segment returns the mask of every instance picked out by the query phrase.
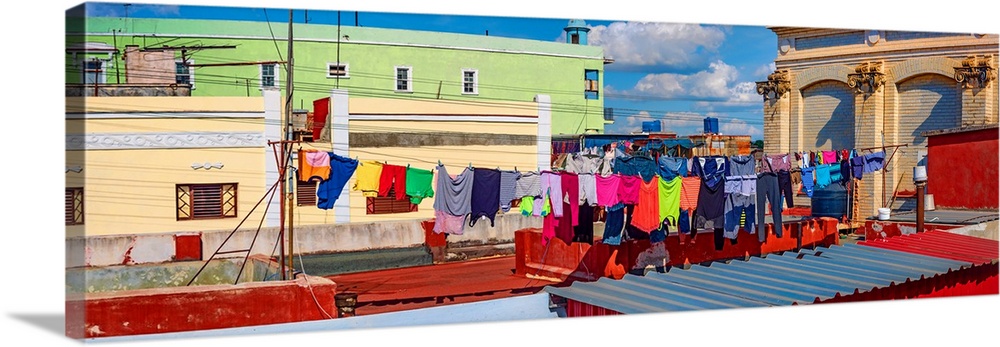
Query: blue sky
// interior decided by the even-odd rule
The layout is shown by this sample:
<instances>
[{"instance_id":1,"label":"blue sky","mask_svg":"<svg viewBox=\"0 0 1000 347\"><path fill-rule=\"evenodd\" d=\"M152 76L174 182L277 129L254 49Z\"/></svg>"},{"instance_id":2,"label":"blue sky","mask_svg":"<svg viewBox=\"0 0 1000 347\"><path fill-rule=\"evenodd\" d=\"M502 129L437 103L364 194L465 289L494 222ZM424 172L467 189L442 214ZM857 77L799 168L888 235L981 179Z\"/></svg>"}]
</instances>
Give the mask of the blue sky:
<instances>
[{"instance_id":1,"label":"blue sky","mask_svg":"<svg viewBox=\"0 0 1000 347\"><path fill-rule=\"evenodd\" d=\"M615 124L606 126L605 133L626 133L640 130L642 121L661 120L665 131L674 131L682 136L702 131L703 118L709 116L719 118L722 132L728 134L751 135L754 139L762 139L762 98L754 92L754 81L763 80L773 70L776 36L763 26L713 25L643 21L614 21L583 18L591 29L588 40L590 45L604 47L605 56L615 60L614 64L607 65L604 83L605 107L615 108ZM549 41L565 42L563 29L570 18L499 17L358 11L357 18L361 26L452 32L482 35L488 29L489 35ZM120 3L94 3L88 10L89 16L126 16L149 18L177 18L226 19L287 22L287 8L255 8L133 4L127 7ZM311 8L301 5L294 14L294 22L337 24L337 10ZM341 25L355 25L355 11L345 9L340 12Z\"/></svg>"}]
</instances>

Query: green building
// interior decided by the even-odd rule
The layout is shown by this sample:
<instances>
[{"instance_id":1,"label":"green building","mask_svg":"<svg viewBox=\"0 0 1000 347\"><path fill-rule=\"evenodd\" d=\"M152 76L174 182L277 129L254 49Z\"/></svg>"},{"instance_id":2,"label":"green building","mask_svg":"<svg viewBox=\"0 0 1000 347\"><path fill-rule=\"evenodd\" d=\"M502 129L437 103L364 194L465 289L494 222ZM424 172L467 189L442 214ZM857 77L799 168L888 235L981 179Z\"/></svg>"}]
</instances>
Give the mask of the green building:
<instances>
[{"instance_id":1,"label":"green building","mask_svg":"<svg viewBox=\"0 0 1000 347\"><path fill-rule=\"evenodd\" d=\"M587 46L583 21L573 20L567 27L567 42L550 42L490 36L347 26L296 23L293 27L293 107L310 109L313 100L329 96L332 89L346 89L352 96L451 100L465 103L506 101L529 102L538 94L551 95L552 134L603 133L605 123L604 96L601 88L606 60L602 47ZM67 17L66 48L66 72L67 96L73 87L86 92L90 86L158 84L190 96L259 96L265 87L279 87L284 95L286 77L284 62L288 56L288 22L279 22L92 17L88 18Z\"/></svg>"}]
</instances>

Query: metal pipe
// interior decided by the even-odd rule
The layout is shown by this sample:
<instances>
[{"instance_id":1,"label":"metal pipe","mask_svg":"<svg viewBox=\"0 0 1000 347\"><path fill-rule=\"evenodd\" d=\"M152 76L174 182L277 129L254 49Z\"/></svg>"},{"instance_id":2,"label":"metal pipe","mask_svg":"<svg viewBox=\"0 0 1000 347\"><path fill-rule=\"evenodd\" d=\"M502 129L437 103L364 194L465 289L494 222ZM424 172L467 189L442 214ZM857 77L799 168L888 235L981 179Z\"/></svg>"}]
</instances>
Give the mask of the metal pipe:
<instances>
[{"instance_id":1,"label":"metal pipe","mask_svg":"<svg viewBox=\"0 0 1000 347\"><path fill-rule=\"evenodd\" d=\"M916 232L923 232L924 230L925 197L924 197L926 182L924 181L915 182L916 188L917 200L916 223Z\"/></svg>"}]
</instances>

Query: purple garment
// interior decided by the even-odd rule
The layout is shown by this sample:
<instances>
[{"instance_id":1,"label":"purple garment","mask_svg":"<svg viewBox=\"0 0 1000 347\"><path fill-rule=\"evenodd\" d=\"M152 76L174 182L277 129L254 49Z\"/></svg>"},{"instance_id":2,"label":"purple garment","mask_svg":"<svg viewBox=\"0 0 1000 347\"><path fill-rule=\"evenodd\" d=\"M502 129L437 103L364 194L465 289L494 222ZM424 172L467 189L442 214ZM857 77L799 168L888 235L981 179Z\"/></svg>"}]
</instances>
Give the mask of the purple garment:
<instances>
[{"instance_id":1,"label":"purple garment","mask_svg":"<svg viewBox=\"0 0 1000 347\"><path fill-rule=\"evenodd\" d=\"M863 156L865 161L863 173L870 173L878 171L882 169L885 158L885 152L883 151L869 154Z\"/></svg>"},{"instance_id":2,"label":"purple garment","mask_svg":"<svg viewBox=\"0 0 1000 347\"><path fill-rule=\"evenodd\" d=\"M776 173L780 171L789 171L791 168L791 164L787 154L779 154L777 155L765 155L762 159L761 172L772 172Z\"/></svg>"},{"instance_id":3,"label":"purple garment","mask_svg":"<svg viewBox=\"0 0 1000 347\"><path fill-rule=\"evenodd\" d=\"M856 156L850 159L851 166L851 170L854 177L861 179L863 175L864 171L864 165L865 161L864 157L860 156Z\"/></svg>"},{"instance_id":4,"label":"purple garment","mask_svg":"<svg viewBox=\"0 0 1000 347\"><path fill-rule=\"evenodd\" d=\"M549 196L551 207L551 213L557 218L563 216L563 207L561 203L555 203L563 200L562 199L563 193L560 174L549 171L543 171L542 173L541 188L543 197L547 195Z\"/></svg>"},{"instance_id":5,"label":"purple garment","mask_svg":"<svg viewBox=\"0 0 1000 347\"><path fill-rule=\"evenodd\" d=\"M471 208L469 224L472 228L481 217L489 218L491 227L495 226L495 218L500 206L500 192L501 172L495 169L475 168L473 171L473 180L471 202Z\"/></svg>"},{"instance_id":6,"label":"purple garment","mask_svg":"<svg viewBox=\"0 0 1000 347\"><path fill-rule=\"evenodd\" d=\"M344 157L328 152L330 159L330 166L331 170L329 179L320 182L317 188L317 207L326 210L332 209L346 184L354 173L358 165L358 161L353 159Z\"/></svg>"},{"instance_id":7,"label":"purple garment","mask_svg":"<svg viewBox=\"0 0 1000 347\"><path fill-rule=\"evenodd\" d=\"M435 222L433 230L435 232L441 234L441 233L457 235L462 235L464 231L464 223L465 215L457 216L452 215L440 210L435 210Z\"/></svg>"}]
</instances>

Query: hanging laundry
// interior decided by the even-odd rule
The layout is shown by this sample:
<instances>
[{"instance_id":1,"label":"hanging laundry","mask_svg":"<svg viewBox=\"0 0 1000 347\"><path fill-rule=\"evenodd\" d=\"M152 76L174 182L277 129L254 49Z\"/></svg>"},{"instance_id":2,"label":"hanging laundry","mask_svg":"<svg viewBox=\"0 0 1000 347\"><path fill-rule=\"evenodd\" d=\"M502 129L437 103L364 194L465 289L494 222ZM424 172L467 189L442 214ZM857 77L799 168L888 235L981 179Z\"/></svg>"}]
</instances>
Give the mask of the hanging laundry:
<instances>
[{"instance_id":1,"label":"hanging laundry","mask_svg":"<svg viewBox=\"0 0 1000 347\"><path fill-rule=\"evenodd\" d=\"M539 172L531 171L520 173L516 181L515 194L516 197L527 197L525 196L541 197L542 193L540 181L541 181L541 176Z\"/></svg>"},{"instance_id":2,"label":"hanging laundry","mask_svg":"<svg viewBox=\"0 0 1000 347\"><path fill-rule=\"evenodd\" d=\"M794 206L794 198L792 186L791 173L787 171L781 171L777 173L779 189L781 193L781 197L785 200L786 206L790 208Z\"/></svg>"},{"instance_id":3,"label":"hanging laundry","mask_svg":"<svg viewBox=\"0 0 1000 347\"><path fill-rule=\"evenodd\" d=\"M816 166L816 189L822 189L832 183L830 169L830 165L826 164Z\"/></svg>"},{"instance_id":4,"label":"hanging laundry","mask_svg":"<svg viewBox=\"0 0 1000 347\"><path fill-rule=\"evenodd\" d=\"M644 156L631 156L627 157L621 157L615 158L614 169L612 172L628 176L638 175L641 176L643 181L650 182L657 173L657 167L656 163L652 158Z\"/></svg>"},{"instance_id":5,"label":"hanging laundry","mask_svg":"<svg viewBox=\"0 0 1000 347\"><path fill-rule=\"evenodd\" d=\"M435 210L435 222L433 231L440 234L442 233L456 235L464 235L465 220L468 215L452 215L444 211L439 210Z\"/></svg>"},{"instance_id":6,"label":"hanging laundry","mask_svg":"<svg viewBox=\"0 0 1000 347\"><path fill-rule=\"evenodd\" d=\"M657 159L658 173L665 181L670 181L675 177L684 177L688 175L688 163L686 158L672 157L662 156Z\"/></svg>"},{"instance_id":7,"label":"hanging laundry","mask_svg":"<svg viewBox=\"0 0 1000 347\"><path fill-rule=\"evenodd\" d=\"M381 173L383 165L381 162L370 160L362 160L357 169L355 183L352 188L353 191L361 191L363 196L368 197L376 197L378 196Z\"/></svg>"},{"instance_id":8,"label":"hanging laundry","mask_svg":"<svg viewBox=\"0 0 1000 347\"><path fill-rule=\"evenodd\" d=\"M604 176L598 175L594 178L596 182L597 200L598 205L605 207L610 207L617 204L621 201L619 195L619 187L621 184L621 176L613 174L614 175Z\"/></svg>"},{"instance_id":9,"label":"hanging laundry","mask_svg":"<svg viewBox=\"0 0 1000 347\"><path fill-rule=\"evenodd\" d=\"M610 150L605 152L601 158L601 161L597 173L602 176L607 176L613 174L613 164L615 156L615 150Z\"/></svg>"},{"instance_id":10,"label":"hanging laundry","mask_svg":"<svg viewBox=\"0 0 1000 347\"><path fill-rule=\"evenodd\" d=\"M830 179L831 183L837 182L838 183L842 181L841 172L841 166L840 164L835 162L836 163L828 164L829 168Z\"/></svg>"},{"instance_id":11,"label":"hanging laundry","mask_svg":"<svg viewBox=\"0 0 1000 347\"><path fill-rule=\"evenodd\" d=\"M518 171L502 170L500 172L500 189L499 194L500 208L504 213L508 212L511 208L513 200L520 198L524 196L517 196L516 192L517 188L517 181L520 175Z\"/></svg>"},{"instance_id":12,"label":"hanging laundry","mask_svg":"<svg viewBox=\"0 0 1000 347\"><path fill-rule=\"evenodd\" d=\"M737 239L739 227L743 227L745 231L752 234L756 233L754 215L756 211L755 206L756 196L748 196L737 194L730 194L725 201L724 213L725 215L723 236L730 239Z\"/></svg>"},{"instance_id":13,"label":"hanging laundry","mask_svg":"<svg viewBox=\"0 0 1000 347\"><path fill-rule=\"evenodd\" d=\"M824 164L831 164L837 162L836 153L835 151L822 151L823 161Z\"/></svg>"},{"instance_id":14,"label":"hanging laundry","mask_svg":"<svg viewBox=\"0 0 1000 347\"><path fill-rule=\"evenodd\" d=\"M850 182L851 178L851 168L850 159L841 160L840 165L841 178L840 182L845 183Z\"/></svg>"},{"instance_id":15,"label":"hanging laundry","mask_svg":"<svg viewBox=\"0 0 1000 347\"><path fill-rule=\"evenodd\" d=\"M774 173L761 173L758 177L757 183L756 216L756 221L759 225L757 233L759 242L765 242L767 235L765 224L765 217L766 209L769 203L772 219L773 230L778 238L783 237L782 224L782 195L779 183L778 175Z\"/></svg>"},{"instance_id":16,"label":"hanging laundry","mask_svg":"<svg viewBox=\"0 0 1000 347\"><path fill-rule=\"evenodd\" d=\"M692 176L688 177L683 177L682 182L680 204L680 209L686 211L692 211L697 207L698 199L701 183L701 179L697 176Z\"/></svg>"},{"instance_id":17,"label":"hanging laundry","mask_svg":"<svg viewBox=\"0 0 1000 347\"><path fill-rule=\"evenodd\" d=\"M747 196L756 196L756 185L757 175L755 171L755 165L754 157L750 156L733 155L729 157L728 173L726 177L725 193L730 194L735 193Z\"/></svg>"},{"instance_id":18,"label":"hanging laundry","mask_svg":"<svg viewBox=\"0 0 1000 347\"><path fill-rule=\"evenodd\" d=\"M659 229L662 219L659 218L659 177L654 175L654 179L647 182L641 182L638 196L639 200L631 219L631 225L648 234L654 230Z\"/></svg>"},{"instance_id":19,"label":"hanging laundry","mask_svg":"<svg viewBox=\"0 0 1000 347\"><path fill-rule=\"evenodd\" d=\"M464 223L454 223L458 221L464 221L464 217L471 212L472 191L474 180L473 170L467 169L453 178L449 175L445 166L439 165L435 168L438 173L436 192L436 197L434 201L434 208L438 219L445 219L446 223L436 222L434 231L440 233L461 234Z\"/></svg>"},{"instance_id":20,"label":"hanging laundry","mask_svg":"<svg viewBox=\"0 0 1000 347\"><path fill-rule=\"evenodd\" d=\"M340 156L331 152L322 154L327 155L330 171L329 178L319 183L317 189L317 207L326 210L332 209L347 183L355 172L358 166L358 161L350 158Z\"/></svg>"},{"instance_id":21,"label":"hanging laundry","mask_svg":"<svg viewBox=\"0 0 1000 347\"><path fill-rule=\"evenodd\" d=\"M308 182L313 180L324 181L330 177L331 173L331 161L328 152L314 151L306 151L300 150L298 153L299 166L298 170L299 176L298 181Z\"/></svg>"},{"instance_id":22,"label":"hanging laundry","mask_svg":"<svg viewBox=\"0 0 1000 347\"><path fill-rule=\"evenodd\" d=\"M541 188L543 195L547 196L551 203L552 213L557 217L562 217L564 212L562 206L563 195L562 182L560 175L560 173L549 171L543 171L541 175Z\"/></svg>"},{"instance_id":23,"label":"hanging laundry","mask_svg":"<svg viewBox=\"0 0 1000 347\"><path fill-rule=\"evenodd\" d=\"M659 218L661 223L676 228L677 226L680 210L680 202L682 183L682 178L679 176L674 176L674 178L668 181L660 177L657 180L659 184Z\"/></svg>"},{"instance_id":24,"label":"hanging laundry","mask_svg":"<svg viewBox=\"0 0 1000 347\"><path fill-rule=\"evenodd\" d=\"M491 228L495 226L495 218L500 206L500 190L501 174L500 170L481 168L476 168L472 170L474 179L473 180L471 192L471 209L469 221L469 226L472 227L483 217L489 219Z\"/></svg>"},{"instance_id":25,"label":"hanging laundry","mask_svg":"<svg viewBox=\"0 0 1000 347\"><path fill-rule=\"evenodd\" d=\"M521 198L519 205L519 209L520 213L524 216L531 216L533 211L535 196L525 196Z\"/></svg>"},{"instance_id":26,"label":"hanging laundry","mask_svg":"<svg viewBox=\"0 0 1000 347\"><path fill-rule=\"evenodd\" d=\"M405 178L406 183L405 188L405 194L409 196L411 204L419 205L424 198L433 197L434 195L434 191L432 187L433 175L434 175L433 171L411 167L407 167Z\"/></svg>"},{"instance_id":27,"label":"hanging laundry","mask_svg":"<svg viewBox=\"0 0 1000 347\"><path fill-rule=\"evenodd\" d=\"M578 204L581 206L593 206L597 205L597 200L596 174L578 173L579 199Z\"/></svg>"},{"instance_id":28,"label":"hanging laundry","mask_svg":"<svg viewBox=\"0 0 1000 347\"><path fill-rule=\"evenodd\" d=\"M396 200L402 200L406 199L406 167L397 165L383 164L382 169L380 174L378 196L383 197L389 197L389 192L394 187L395 196Z\"/></svg>"},{"instance_id":29,"label":"hanging laundry","mask_svg":"<svg viewBox=\"0 0 1000 347\"><path fill-rule=\"evenodd\" d=\"M725 198L725 185L726 157L713 157L696 157L695 173L701 178L702 183L699 189L698 203L695 212L695 224L699 229L707 227L707 223L711 221L715 237L715 244L716 250L723 250L723 242Z\"/></svg>"},{"instance_id":30,"label":"hanging laundry","mask_svg":"<svg viewBox=\"0 0 1000 347\"><path fill-rule=\"evenodd\" d=\"M578 174L583 173L592 174L596 172L601 162L601 157L597 156L596 154L589 151L582 151L584 152L574 153L570 155L565 164L565 172L578 173Z\"/></svg>"},{"instance_id":31,"label":"hanging laundry","mask_svg":"<svg viewBox=\"0 0 1000 347\"><path fill-rule=\"evenodd\" d=\"M639 192L642 179L638 176L620 175L620 185L618 191L620 201L625 204L635 204L639 202Z\"/></svg>"},{"instance_id":32,"label":"hanging laundry","mask_svg":"<svg viewBox=\"0 0 1000 347\"><path fill-rule=\"evenodd\" d=\"M594 207L586 205L581 207L580 206L578 217L579 224L573 227L574 235L572 241L575 242L581 242L593 245L594 225Z\"/></svg>"},{"instance_id":33,"label":"hanging laundry","mask_svg":"<svg viewBox=\"0 0 1000 347\"><path fill-rule=\"evenodd\" d=\"M772 155L768 154L763 156L762 161L761 168L760 172L772 172L789 171L791 168L791 166L788 154L780 154Z\"/></svg>"},{"instance_id":34,"label":"hanging laundry","mask_svg":"<svg viewBox=\"0 0 1000 347\"><path fill-rule=\"evenodd\" d=\"M552 168L557 169L564 169L566 164L566 162L569 156L567 153L563 153L556 155L555 161L554 159L552 163Z\"/></svg>"},{"instance_id":35,"label":"hanging laundry","mask_svg":"<svg viewBox=\"0 0 1000 347\"><path fill-rule=\"evenodd\" d=\"M572 173L562 173L560 176L561 181L562 195L563 216L559 223L568 222L571 227L579 224L578 215L580 206L579 203L579 175ZM571 228L566 230L571 231Z\"/></svg>"},{"instance_id":36,"label":"hanging laundry","mask_svg":"<svg viewBox=\"0 0 1000 347\"><path fill-rule=\"evenodd\" d=\"M884 164L885 156L885 151L881 151L873 153L864 155L864 173L870 173L878 171L882 169Z\"/></svg>"},{"instance_id":37,"label":"hanging laundry","mask_svg":"<svg viewBox=\"0 0 1000 347\"><path fill-rule=\"evenodd\" d=\"M802 180L801 179L801 171L799 170L793 170L795 171L791 171L790 176L791 180L791 184L795 185L800 184L801 184Z\"/></svg>"},{"instance_id":38,"label":"hanging laundry","mask_svg":"<svg viewBox=\"0 0 1000 347\"><path fill-rule=\"evenodd\" d=\"M815 167L806 167L801 169L802 182L802 186L803 190L810 199L813 195L815 182L814 173L815 175Z\"/></svg>"},{"instance_id":39,"label":"hanging laundry","mask_svg":"<svg viewBox=\"0 0 1000 347\"><path fill-rule=\"evenodd\" d=\"M621 244L625 223L625 208L614 210L608 210L605 219L605 228L602 237L602 241L604 244L617 246Z\"/></svg>"},{"instance_id":40,"label":"hanging laundry","mask_svg":"<svg viewBox=\"0 0 1000 347\"><path fill-rule=\"evenodd\" d=\"M695 230L696 229L692 228L690 214L691 211L681 209L678 219L678 233L688 234L692 236L695 234Z\"/></svg>"},{"instance_id":41,"label":"hanging laundry","mask_svg":"<svg viewBox=\"0 0 1000 347\"><path fill-rule=\"evenodd\" d=\"M850 159L850 163L852 175L856 178L861 179L863 178L864 170L865 158L862 156L855 156Z\"/></svg>"}]
</instances>

